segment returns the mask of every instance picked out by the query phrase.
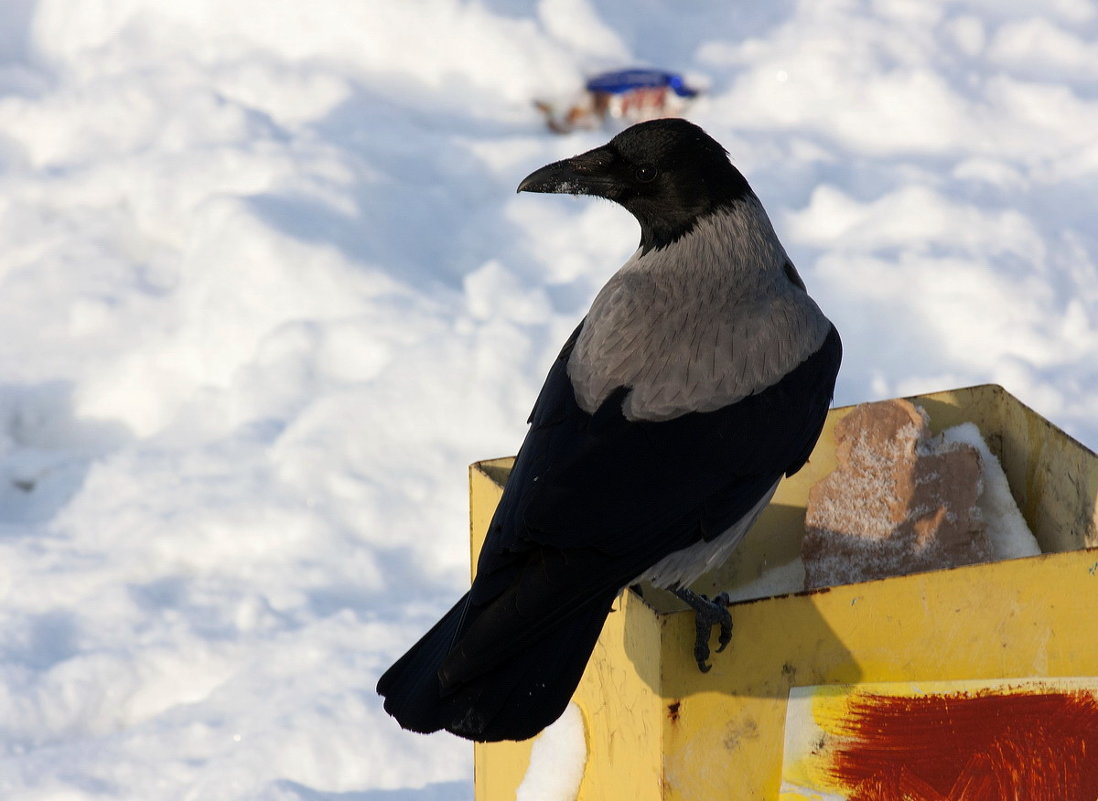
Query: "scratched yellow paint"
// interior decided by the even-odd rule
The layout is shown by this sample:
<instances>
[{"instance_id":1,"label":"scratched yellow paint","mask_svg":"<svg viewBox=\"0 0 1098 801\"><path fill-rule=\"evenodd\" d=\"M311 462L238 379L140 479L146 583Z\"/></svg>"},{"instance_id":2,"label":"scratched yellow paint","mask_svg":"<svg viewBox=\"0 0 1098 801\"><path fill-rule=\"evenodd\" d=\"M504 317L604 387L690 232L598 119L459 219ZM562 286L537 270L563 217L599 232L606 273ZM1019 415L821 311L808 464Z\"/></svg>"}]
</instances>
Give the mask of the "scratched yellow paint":
<instances>
[{"instance_id":1,"label":"scratched yellow paint","mask_svg":"<svg viewBox=\"0 0 1098 801\"><path fill-rule=\"evenodd\" d=\"M644 599L630 591L623 594L607 622L574 698L585 718L589 755L579 801L773 801L779 794L787 697L791 686L1098 675L1098 640L1091 636L1098 597L1098 458L996 386L983 386L912 398L929 412L934 430L972 420L1002 461L1015 498L1046 553L1033 558L926 573L736 604L732 609L735 626L731 647L712 658L713 670L701 675L692 659L693 619L671 595L649 591ZM831 429L850 409L833 409L822 437L807 468L785 482L735 558L694 586L703 593L752 580L766 567L783 564L798 553L808 488L835 466ZM512 801L529 761L530 742L475 746L476 801ZM512 460L496 459L471 466L471 544L474 561Z\"/></svg>"}]
</instances>

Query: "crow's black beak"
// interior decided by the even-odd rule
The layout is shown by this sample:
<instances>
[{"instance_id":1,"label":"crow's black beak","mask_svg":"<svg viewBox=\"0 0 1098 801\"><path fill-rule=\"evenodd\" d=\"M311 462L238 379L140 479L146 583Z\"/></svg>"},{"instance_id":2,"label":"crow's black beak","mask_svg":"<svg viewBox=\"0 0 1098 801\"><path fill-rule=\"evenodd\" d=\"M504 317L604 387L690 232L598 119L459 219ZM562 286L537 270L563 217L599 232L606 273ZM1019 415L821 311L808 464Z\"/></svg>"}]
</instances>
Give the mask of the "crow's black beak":
<instances>
[{"instance_id":1,"label":"crow's black beak","mask_svg":"<svg viewBox=\"0 0 1098 801\"><path fill-rule=\"evenodd\" d=\"M550 164L535 171L525 178L518 187L518 192L557 193L580 195L595 195L606 198L610 198L616 185L609 168L617 156L608 147L600 147L577 156Z\"/></svg>"}]
</instances>

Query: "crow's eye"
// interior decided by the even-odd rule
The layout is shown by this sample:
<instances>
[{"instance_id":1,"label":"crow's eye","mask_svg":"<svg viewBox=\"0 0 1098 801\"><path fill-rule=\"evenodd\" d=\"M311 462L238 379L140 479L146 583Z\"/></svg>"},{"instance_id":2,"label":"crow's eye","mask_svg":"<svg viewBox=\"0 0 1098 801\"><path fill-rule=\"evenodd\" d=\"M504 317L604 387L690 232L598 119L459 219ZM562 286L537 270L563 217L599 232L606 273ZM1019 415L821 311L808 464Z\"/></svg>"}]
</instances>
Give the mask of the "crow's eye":
<instances>
[{"instance_id":1,"label":"crow's eye","mask_svg":"<svg viewBox=\"0 0 1098 801\"><path fill-rule=\"evenodd\" d=\"M638 181L642 183L646 183L650 182L656 178L658 173L657 169L655 167L646 165L637 168L635 176Z\"/></svg>"}]
</instances>

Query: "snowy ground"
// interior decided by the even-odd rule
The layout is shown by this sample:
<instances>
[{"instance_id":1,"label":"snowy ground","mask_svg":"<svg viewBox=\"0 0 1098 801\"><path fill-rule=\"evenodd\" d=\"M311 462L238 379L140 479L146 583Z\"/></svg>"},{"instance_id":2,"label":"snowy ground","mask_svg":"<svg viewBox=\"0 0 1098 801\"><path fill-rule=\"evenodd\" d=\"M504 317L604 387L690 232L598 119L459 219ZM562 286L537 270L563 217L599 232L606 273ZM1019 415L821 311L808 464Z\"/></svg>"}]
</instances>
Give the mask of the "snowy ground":
<instances>
[{"instance_id":1,"label":"snowy ground","mask_svg":"<svg viewBox=\"0 0 1098 801\"><path fill-rule=\"evenodd\" d=\"M836 403L996 381L1094 448L1098 436L1098 5L1084 0L672 3L643 0L311 1L4 0L0 7L0 736L0 798L411 801L471 798L471 750L453 737L403 734L383 713L372 689L378 673L458 595L467 574L466 463L515 451L542 374L595 292L636 245L635 222L612 204L513 193L532 168L601 143L607 134L547 135L528 102L535 95L573 90L589 71L644 63L683 70L710 83L690 115L723 142L756 188L811 290L842 331L847 351Z\"/></svg>"}]
</instances>

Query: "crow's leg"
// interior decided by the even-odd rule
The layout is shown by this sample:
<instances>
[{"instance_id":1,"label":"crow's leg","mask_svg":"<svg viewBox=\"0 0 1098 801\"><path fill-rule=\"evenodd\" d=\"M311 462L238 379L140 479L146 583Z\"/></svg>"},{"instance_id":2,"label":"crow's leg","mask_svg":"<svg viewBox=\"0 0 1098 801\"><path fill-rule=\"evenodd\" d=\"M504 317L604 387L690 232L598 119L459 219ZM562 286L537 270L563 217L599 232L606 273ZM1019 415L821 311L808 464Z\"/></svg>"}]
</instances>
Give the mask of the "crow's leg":
<instances>
[{"instance_id":1,"label":"crow's leg","mask_svg":"<svg viewBox=\"0 0 1098 801\"><path fill-rule=\"evenodd\" d=\"M673 594L692 608L695 614L696 635L694 649L694 656L700 672L708 672L711 666L707 662L710 655L709 639L713 625L720 625L719 646L717 652L723 651L731 640L732 620L727 606L729 599L726 593L722 593L711 599L685 588L672 589Z\"/></svg>"}]
</instances>

